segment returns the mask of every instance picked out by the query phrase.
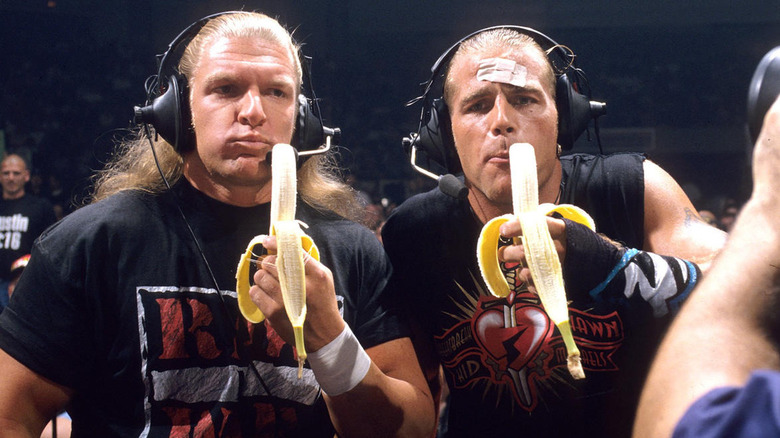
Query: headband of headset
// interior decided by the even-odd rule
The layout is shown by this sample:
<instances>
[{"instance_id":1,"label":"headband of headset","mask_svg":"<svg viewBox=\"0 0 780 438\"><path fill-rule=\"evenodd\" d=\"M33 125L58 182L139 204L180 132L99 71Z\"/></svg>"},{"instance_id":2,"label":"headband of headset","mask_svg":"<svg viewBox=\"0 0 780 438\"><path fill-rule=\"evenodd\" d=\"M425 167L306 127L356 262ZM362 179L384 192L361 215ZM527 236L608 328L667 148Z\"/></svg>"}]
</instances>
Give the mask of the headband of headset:
<instances>
[{"instance_id":1,"label":"headband of headset","mask_svg":"<svg viewBox=\"0 0 780 438\"><path fill-rule=\"evenodd\" d=\"M411 156L413 147L422 150L429 160L440 165L450 173L460 173L462 168L454 146L448 108L442 97L434 97L434 87L462 43L481 33L498 29L511 29L530 37L545 51L556 75L556 104L558 111L558 144L565 150L571 149L579 136L586 130L590 120L605 114L607 106L603 103L591 101L588 95L589 91L587 79L582 71L576 67L574 53L568 48L559 44L544 34L528 27L511 25L502 25L482 29L465 36L445 51L437 60L431 68L431 76L426 83L423 95L413 100L410 105L422 99L423 103L418 131L403 140L405 152Z\"/></svg>"},{"instance_id":2,"label":"headband of headset","mask_svg":"<svg viewBox=\"0 0 780 438\"><path fill-rule=\"evenodd\" d=\"M191 24L169 43L167 50L158 56L158 72L147 85L147 100L144 107L135 107L135 122L151 124L159 135L169 143L180 153L195 149L195 134L192 127L187 80L178 70L177 65L187 46L210 20L223 15L241 13L246 13L242 11L229 11L209 15ZM325 127L319 113L315 114L311 107L317 104L302 93L298 95L296 127L291 143L299 150L313 150L325 143L328 136L337 137L341 134L339 129ZM308 77L309 66L307 57L302 57L301 63L304 73L304 77Z\"/></svg>"}]
</instances>

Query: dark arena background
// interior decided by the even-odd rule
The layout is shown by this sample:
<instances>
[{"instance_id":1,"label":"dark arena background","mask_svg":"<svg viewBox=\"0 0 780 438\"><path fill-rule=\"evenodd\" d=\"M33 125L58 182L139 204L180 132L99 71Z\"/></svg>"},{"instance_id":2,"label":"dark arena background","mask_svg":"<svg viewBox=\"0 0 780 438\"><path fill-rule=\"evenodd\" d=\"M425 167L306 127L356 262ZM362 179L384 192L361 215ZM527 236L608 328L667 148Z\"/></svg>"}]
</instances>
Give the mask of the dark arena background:
<instances>
[{"instance_id":1,"label":"dark arena background","mask_svg":"<svg viewBox=\"0 0 780 438\"><path fill-rule=\"evenodd\" d=\"M155 58L184 27L203 16L227 9L259 10L277 18L293 30L305 53L313 58L313 82L327 124L343 129L340 159L354 177L354 185L369 194L374 202L398 203L410 195L433 185L413 171L401 147L401 138L417 128L420 106L406 107L405 103L423 92L419 84L428 78L431 65L446 48L469 32L492 25L513 24L531 26L574 50L578 64L588 76L593 98L607 103L608 113L600 119L600 134L604 151L644 151L676 178L699 209L721 210L728 202L742 202L750 190L750 139L747 132L746 107L748 85L759 60L780 42L780 4L777 0L737 2L731 0L677 1L484 0L397 0L382 2L355 0L184 1L180 0L0 0L0 148L26 154L44 185L50 176L58 178L77 202L84 196L91 175L109 156L115 140L132 127L133 106L144 103L144 80L156 71ZM573 151L597 151L595 144L584 135Z\"/></svg>"}]
</instances>

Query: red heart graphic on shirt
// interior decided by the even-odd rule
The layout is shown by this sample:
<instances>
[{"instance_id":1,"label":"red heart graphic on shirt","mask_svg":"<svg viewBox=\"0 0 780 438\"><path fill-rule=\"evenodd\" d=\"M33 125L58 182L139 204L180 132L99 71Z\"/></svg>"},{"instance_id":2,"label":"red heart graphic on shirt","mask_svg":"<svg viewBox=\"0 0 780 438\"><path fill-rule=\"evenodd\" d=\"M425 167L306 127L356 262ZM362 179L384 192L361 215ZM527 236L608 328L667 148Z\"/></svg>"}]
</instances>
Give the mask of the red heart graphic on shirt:
<instances>
[{"instance_id":1,"label":"red heart graphic on shirt","mask_svg":"<svg viewBox=\"0 0 780 438\"><path fill-rule=\"evenodd\" d=\"M516 325L512 327L505 323L505 314L510 311L508 306L495 305L488 309L478 310L473 323L477 341L488 354L505 369L520 370L537 356L543 345L543 341L551 336L553 331L553 324L544 311L539 307L531 305L522 305L514 310Z\"/></svg>"}]
</instances>

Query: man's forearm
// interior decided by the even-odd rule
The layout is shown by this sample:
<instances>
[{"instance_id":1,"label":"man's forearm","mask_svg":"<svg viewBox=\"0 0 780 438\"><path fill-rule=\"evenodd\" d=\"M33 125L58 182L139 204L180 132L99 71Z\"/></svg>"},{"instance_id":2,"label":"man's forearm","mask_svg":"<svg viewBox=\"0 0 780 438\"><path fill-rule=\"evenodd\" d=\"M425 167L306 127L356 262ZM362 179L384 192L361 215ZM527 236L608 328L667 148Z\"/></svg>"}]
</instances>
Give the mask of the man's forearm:
<instances>
[{"instance_id":1,"label":"man's forearm","mask_svg":"<svg viewBox=\"0 0 780 438\"><path fill-rule=\"evenodd\" d=\"M434 405L423 376L418 366L414 351L408 338L401 338L367 350L372 360L370 368L358 385L346 392L333 396L323 393L329 410L331 419L339 435L345 437L365 437L386 436L409 437L431 437L435 428L435 412Z\"/></svg>"},{"instance_id":2,"label":"man's forearm","mask_svg":"<svg viewBox=\"0 0 780 438\"><path fill-rule=\"evenodd\" d=\"M419 390L405 381L393 379L383 375L376 377L385 381L377 385L366 382L362 383L349 392L335 397L325 396L331 417L339 436L348 437L369 437L384 436L407 437L429 437L433 435L435 413L432 401ZM373 380L372 371L382 374L375 366L365 378L369 381Z\"/></svg>"}]
</instances>

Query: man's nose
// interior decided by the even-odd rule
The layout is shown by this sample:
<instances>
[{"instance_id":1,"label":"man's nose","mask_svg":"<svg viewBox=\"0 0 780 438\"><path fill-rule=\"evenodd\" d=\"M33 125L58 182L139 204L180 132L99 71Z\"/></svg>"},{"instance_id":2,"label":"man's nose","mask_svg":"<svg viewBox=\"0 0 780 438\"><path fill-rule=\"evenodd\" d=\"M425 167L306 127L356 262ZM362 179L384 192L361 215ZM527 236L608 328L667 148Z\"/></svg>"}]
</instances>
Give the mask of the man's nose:
<instances>
[{"instance_id":1,"label":"man's nose","mask_svg":"<svg viewBox=\"0 0 780 438\"><path fill-rule=\"evenodd\" d=\"M240 101L240 109L238 115L239 122L254 127L262 124L267 119L263 109L262 100L260 93L254 90L248 90Z\"/></svg>"},{"instance_id":2,"label":"man's nose","mask_svg":"<svg viewBox=\"0 0 780 438\"><path fill-rule=\"evenodd\" d=\"M497 136L514 132L516 128L515 123L512 119L511 114L514 109L503 95L499 94L496 98L492 111L492 115L491 132Z\"/></svg>"}]
</instances>

